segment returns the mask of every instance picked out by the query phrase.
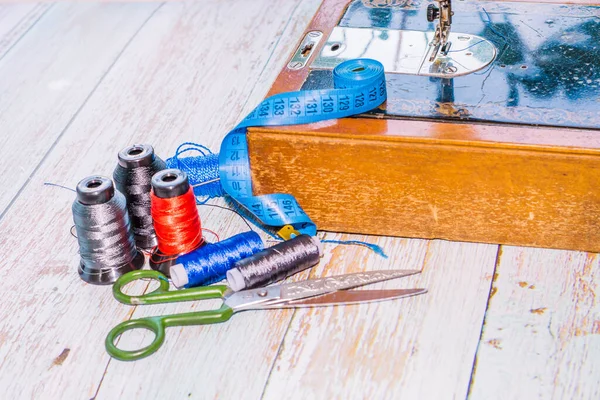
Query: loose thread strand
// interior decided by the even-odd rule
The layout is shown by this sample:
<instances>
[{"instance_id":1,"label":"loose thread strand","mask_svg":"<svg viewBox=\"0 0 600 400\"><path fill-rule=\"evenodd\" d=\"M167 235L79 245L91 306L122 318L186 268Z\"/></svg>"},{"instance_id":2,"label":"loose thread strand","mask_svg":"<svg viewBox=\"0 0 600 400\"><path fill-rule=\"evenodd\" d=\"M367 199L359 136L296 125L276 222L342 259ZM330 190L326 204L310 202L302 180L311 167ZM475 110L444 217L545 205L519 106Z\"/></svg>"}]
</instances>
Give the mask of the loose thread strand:
<instances>
[{"instance_id":1,"label":"loose thread strand","mask_svg":"<svg viewBox=\"0 0 600 400\"><path fill-rule=\"evenodd\" d=\"M382 257L387 259L388 257L383 248L379 245L362 241L354 240L343 241L341 240L332 240L321 240L322 243L326 243L346 245L357 245L366 247Z\"/></svg>"}]
</instances>

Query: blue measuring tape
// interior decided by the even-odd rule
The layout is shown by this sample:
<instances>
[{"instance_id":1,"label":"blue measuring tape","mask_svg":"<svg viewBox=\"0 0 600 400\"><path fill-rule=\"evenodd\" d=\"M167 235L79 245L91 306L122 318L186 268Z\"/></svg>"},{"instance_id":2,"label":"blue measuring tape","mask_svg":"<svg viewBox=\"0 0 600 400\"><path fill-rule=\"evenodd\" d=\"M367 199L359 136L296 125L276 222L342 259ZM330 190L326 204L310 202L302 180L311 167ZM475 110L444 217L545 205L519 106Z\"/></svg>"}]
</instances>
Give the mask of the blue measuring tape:
<instances>
[{"instance_id":1,"label":"blue measuring tape","mask_svg":"<svg viewBox=\"0 0 600 400\"><path fill-rule=\"evenodd\" d=\"M301 91L277 94L266 99L229 133L222 142L219 157L219 175L223 190L239 203L265 225L274 226L292 225L298 232L310 235L316 235L316 226L291 194L271 194L253 197L248 148L246 138L246 128L256 126L270 126L304 124L325 120L347 117L369 111L381 105L386 99L386 85L383 65L377 61L369 59L353 59L339 64L333 71L334 89Z\"/></svg>"}]
</instances>

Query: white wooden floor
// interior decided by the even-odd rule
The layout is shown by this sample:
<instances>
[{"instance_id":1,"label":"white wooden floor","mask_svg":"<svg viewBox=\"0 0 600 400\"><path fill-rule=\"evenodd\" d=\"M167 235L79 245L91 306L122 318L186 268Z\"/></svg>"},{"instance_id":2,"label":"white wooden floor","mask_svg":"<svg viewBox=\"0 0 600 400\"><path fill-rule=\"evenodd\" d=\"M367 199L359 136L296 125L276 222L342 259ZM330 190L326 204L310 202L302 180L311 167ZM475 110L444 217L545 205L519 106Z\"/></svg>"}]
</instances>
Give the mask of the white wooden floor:
<instances>
[{"instance_id":1,"label":"white wooden floor","mask_svg":"<svg viewBox=\"0 0 600 400\"><path fill-rule=\"evenodd\" d=\"M157 354L132 364L111 360L104 350L104 337L114 325L128 318L198 309L200 304L128 307L114 301L109 288L86 285L77 277L77 243L70 234L72 191L42 185L50 181L71 187L88 174L112 174L118 150L134 142L151 143L163 158L173 153L178 144L189 139L217 149L222 137L263 97L318 6L319 0L206 0L189 3L0 3L0 274L0 398L101 399L129 398L348 399L600 399L600 307L596 296L600 279L597 254L462 243L325 234L327 238L349 238L373 241L385 247L391 258L383 259L363 248L327 245L323 262L309 273L312 277L373 269L414 268L423 270L421 276L378 285L389 287L428 286L430 294L394 302L324 309L241 313L219 326L169 328L166 342ZM246 230L237 216L215 208L200 208L203 225L226 236ZM133 334L122 337L123 346L133 346L148 338Z\"/></svg>"}]
</instances>

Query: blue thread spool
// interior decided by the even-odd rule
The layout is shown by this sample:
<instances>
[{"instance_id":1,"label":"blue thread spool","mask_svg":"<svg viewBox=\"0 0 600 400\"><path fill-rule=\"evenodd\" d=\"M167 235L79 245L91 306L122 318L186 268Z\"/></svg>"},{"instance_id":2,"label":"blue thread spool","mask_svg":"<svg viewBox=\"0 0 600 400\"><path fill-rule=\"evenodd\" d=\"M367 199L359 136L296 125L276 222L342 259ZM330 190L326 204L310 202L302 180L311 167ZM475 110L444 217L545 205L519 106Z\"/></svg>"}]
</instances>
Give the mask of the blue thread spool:
<instances>
[{"instance_id":1,"label":"blue thread spool","mask_svg":"<svg viewBox=\"0 0 600 400\"><path fill-rule=\"evenodd\" d=\"M166 160L167 168L176 168L184 171L188 176L190 184L193 188L195 196L204 197L204 202L210 198L221 197L225 194L220 183L219 170L219 155L213 153L206 147L198 144L186 142L179 146L174 156ZM197 155L181 157L184 154L188 154L191 152L196 153Z\"/></svg>"},{"instance_id":2,"label":"blue thread spool","mask_svg":"<svg viewBox=\"0 0 600 400\"><path fill-rule=\"evenodd\" d=\"M187 288L206 285L223 280L226 276L226 272L233 267L236 262L252 255L264 249L264 245L259 235L253 231L238 234L220 242L207 244L186 255L178 256L177 263L170 268L170 275L173 282L176 287L183 287Z\"/></svg>"}]
</instances>

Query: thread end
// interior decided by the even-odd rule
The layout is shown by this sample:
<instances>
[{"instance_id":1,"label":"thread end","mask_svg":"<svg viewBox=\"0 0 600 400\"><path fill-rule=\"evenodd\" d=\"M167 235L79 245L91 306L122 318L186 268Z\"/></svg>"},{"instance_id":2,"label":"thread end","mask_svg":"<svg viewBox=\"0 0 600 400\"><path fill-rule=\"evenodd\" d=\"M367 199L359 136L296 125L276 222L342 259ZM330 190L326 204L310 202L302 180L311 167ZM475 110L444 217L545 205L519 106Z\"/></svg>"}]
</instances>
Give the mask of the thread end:
<instances>
[{"instance_id":1,"label":"thread end","mask_svg":"<svg viewBox=\"0 0 600 400\"><path fill-rule=\"evenodd\" d=\"M311 238L313 242L317 247L319 252L319 257L322 257L324 253L323 245L321 241L315 236L311 236Z\"/></svg>"},{"instance_id":2,"label":"thread end","mask_svg":"<svg viewBox=\"0 0 600 400\"><path fill-rule=\"evenodd\" d=\"M170 267L170 276L173 283L178 289L188 284L189 281L187 273L185 269L182 264L176 264Z\"/></svg>"},{"instance_id":3,"label":"thread end","mask_svg":"<svg viewBox=\"0 0 600 400\"><path fill-rule=\"evenodd\" d=\"M245 283L242 275L239 270L240 269L234 268L226 272L227 281L230 288L236 292L245 289Z\"/></svg>"}]
</instances>

